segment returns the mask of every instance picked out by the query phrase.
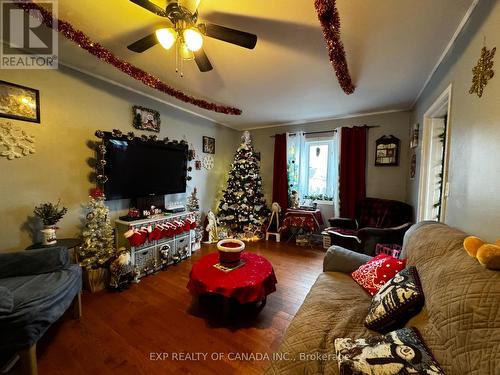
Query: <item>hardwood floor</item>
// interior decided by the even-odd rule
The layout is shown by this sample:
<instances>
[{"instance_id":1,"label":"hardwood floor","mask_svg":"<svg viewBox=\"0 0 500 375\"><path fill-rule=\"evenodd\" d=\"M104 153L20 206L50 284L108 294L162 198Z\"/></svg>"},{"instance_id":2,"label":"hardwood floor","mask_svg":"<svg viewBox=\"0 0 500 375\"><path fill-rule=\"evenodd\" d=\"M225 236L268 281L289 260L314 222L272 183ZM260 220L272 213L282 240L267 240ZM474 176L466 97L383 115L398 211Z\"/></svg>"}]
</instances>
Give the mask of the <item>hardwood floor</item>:
<instances>
[{"instance_id":1,"label":"hardwood floor","mask_svg":"<svg viewBox=\"0 0 500 375\"><path fill-rule=\"evenodd\" d=\"M290 321L297 311L322 268L324 250L298 247L290 244L261 241L247 245L247 250L263 255L272 263L278 280L277 291L268 297L266 306L260 311L253 305L232 305L231 315L225 322L220 319L220 300L204 298L201 305L186 289L190 269L193 263L202 256L216 249L214 245L206 245L189 259L158 274L142 279L140 283L123 292L111 292L105 291L93 294L86 292L82 295L83 315L80 321L72 320L69 315L61 319L47 334L39 345L38 358L39 373L52 375L83 374L219 374L261 374L268 364L267 360L259 360L258 356L275 351ZM199 359L181 360L179 354L177 360L172 360L174 353L201 353ZM254 353L256 360L229 360L229 352L234 359L235 353ZM159 360L158 355L168 355L167 359Z\"/></svg>"}]
</instances>

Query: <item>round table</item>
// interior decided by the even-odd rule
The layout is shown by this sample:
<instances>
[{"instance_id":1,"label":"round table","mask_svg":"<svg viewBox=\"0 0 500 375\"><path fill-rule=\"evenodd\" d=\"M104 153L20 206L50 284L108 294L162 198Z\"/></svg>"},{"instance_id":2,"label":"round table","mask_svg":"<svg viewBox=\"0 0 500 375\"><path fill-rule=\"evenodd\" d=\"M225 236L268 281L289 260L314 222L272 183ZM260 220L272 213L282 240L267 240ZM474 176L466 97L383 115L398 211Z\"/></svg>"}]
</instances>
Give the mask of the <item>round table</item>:
<instances>
[{"instance_id":1,"label":"round table","mask_svg":"<svg viewBox=\"0 0 500 375\"><path fill-rule=\"evenodd\" d=\"M196 295L212 293L224 296L225 300L232 299L237 301L241 304L261 301L264 304L268 295L276 290L276 286L277 280L271 263L265 258L256 254L244 251L241 255L241 260L246 263L241 267L228 272L225 272L214 267L219 261L219 257L218 252L211 253L203 257L193 265L187 287L191 294Z\"/></svg>"},{"instance_id":2,"label":"round table","mask_svg":"<svg viewBox=\"0 0 500 375\"><path fill-rule=\"evenodd\" d=\"M71 263L78 263L77 248L82 245L82 240L78 238L62 238L57 240L55 244L48 245L44 245L41 243L36 243L27 247L25 250L32 250L46 248L51 248L61 246L66 248L68 252L69 258Z\"/></svg>"},{"instance_id":3,"label":"round table","mask_svg":"<svg viewBox=\"0 0 500 375\"><path fill-rule=\"evenodd\" d=\"M56 240L58 241L54 244L48 245L44 245L41 243L36 243L26 248L26 250L28 250L46 248L61 246L68 248L66 249L71 249L79 246L82 244L82 240L77 238L62 238Z\"/></svg>"}]
</instances>

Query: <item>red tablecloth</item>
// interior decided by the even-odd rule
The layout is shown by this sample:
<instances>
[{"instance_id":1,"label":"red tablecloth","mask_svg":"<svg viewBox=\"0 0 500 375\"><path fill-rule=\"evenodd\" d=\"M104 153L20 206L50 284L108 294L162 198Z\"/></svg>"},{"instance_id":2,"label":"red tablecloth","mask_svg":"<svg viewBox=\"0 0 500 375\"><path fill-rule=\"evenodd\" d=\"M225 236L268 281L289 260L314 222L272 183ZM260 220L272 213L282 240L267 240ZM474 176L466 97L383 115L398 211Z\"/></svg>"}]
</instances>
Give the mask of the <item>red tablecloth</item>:
<instances>
[{"instance_id":1,"label":"red tablecloth","mask_svg":"<svg viewBox=\"0 0 500 375\"><path fill-rule=\"evenodd\" d=\"M318 209L312 211L296 209L287 209L283 220L282 229L284 232L290 228L301 228L307 232L313 232L318 230L323 223L322 215L320 210Z\"/></svg>"},{"instance_id":2,"label":"red tablecloth","mask_svg":"<svg viewBox=\"0 0 500 375\"><path fill-rule=\"evenodd\" d=\"M272 265L268 260L261 256L244 251L241 255L241 259L245 261L245 265L235 270L226 273L212 266L219 262L219 257L218 252L211 253L203 257L193 265L187 287L191 294L198 295L204 293L214 293L222 295L226 297L235 299L240 303L245 303L256 302L264 300L266 296L276 290L275 285L277 282Z\"/></svg>"}]
</instances>

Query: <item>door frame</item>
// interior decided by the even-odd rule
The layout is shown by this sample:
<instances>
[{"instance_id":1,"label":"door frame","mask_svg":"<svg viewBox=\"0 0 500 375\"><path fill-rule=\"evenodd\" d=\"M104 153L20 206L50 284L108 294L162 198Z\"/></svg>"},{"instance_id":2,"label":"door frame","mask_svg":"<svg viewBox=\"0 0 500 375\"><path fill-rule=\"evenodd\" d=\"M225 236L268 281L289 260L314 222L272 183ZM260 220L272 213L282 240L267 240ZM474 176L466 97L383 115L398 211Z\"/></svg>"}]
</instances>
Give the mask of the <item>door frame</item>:
<instances>
[{"instance_id":1,"label":"door frame","mask_svg":"<svg viewBox=\"0 0 500 375\"><path fill-rule=\"evenodd\" d=\"M447 112L447 118L445 140L445 145L443 167L443 179L441 195L441 207L439 221L444 223L446 212L446 205L449 189L448 175L449 169L449 163L451 111L452 91L452 84L449 85L427 110L424 114L423 119L422 144L420 152L420 165L419 184L418 205L417 216L419 221L425 220L425 215L427 203L427 184L430 168L429 163L430 149L432 141L431 137L432 131L432 123L434 118L443 117L438 114L445 108Z\"/></svg>"}]
</instances>

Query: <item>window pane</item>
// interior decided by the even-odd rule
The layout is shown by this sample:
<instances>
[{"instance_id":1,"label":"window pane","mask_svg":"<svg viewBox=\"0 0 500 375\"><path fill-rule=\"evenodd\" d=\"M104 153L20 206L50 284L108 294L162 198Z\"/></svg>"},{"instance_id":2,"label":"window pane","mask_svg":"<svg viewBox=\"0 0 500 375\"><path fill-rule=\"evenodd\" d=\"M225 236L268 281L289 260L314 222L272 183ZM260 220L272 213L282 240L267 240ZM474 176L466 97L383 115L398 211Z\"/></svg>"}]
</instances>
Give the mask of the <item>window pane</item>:
<instances>
[{"instance_id":1,"label":"window pane","mask_svg":"<svg viewBox=\"0 0 500 375\"><path fill-rule=\"evenodd\" d=\"M328 155L328 144L309 145L309 156L308 175L309 179L308 184L308 195L326 194L327 188Z\"/></svg>"}]
</instances>

